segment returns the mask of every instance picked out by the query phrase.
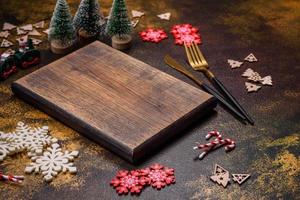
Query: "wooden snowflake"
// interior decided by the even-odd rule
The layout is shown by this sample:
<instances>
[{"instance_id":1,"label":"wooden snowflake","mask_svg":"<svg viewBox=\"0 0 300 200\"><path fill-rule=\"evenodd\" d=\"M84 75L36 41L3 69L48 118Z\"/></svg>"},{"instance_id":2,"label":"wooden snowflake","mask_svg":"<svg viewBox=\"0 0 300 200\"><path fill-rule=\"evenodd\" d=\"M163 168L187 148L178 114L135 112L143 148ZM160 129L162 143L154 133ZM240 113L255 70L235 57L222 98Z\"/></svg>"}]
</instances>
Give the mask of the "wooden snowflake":
<instances>
[{"instance_id":1,"label":"wooden snowflake","mask_svg":"<svg viewBox=\"0 0 300 200\"><path fill-rule=\"evenodd\" d=\"M40 156L35 156L31 158L33 162L28 166L25 168L25 172L28 173L32 173L32 172L36 173L41 172L43 176L45 181L49 182L53 180L53 178L57 176L61 171L65 173L65 172L69 171L71 173L75 173L78 171L77 170L73 163L74 158L78 156L79 152L77 151L66 151L63 153L59 145L60 144L55 143L48 147L47 150Z\"/></svg>"},{"instance_id":2,"label":"wooden snowflake","mask_svg":"<svg viewBox=\"0 0 300 200\"><path fill-rule=\"evenodd\" d=\"M0 161L3 161L6 157L6 156L14 154L16 151L16 147L12 144L8 142L4 141L0 141Z\"/></svg>"}]
</instances>

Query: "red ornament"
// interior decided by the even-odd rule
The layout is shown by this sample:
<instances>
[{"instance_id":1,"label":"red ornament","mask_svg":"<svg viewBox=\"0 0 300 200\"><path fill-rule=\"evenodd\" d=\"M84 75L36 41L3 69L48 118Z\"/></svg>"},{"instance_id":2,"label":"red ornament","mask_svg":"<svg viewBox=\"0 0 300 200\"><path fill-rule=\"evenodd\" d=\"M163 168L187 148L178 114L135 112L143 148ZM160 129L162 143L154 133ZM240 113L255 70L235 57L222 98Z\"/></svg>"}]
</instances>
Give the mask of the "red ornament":
<instances>
[{"instance_id":1,"label":"red ornament","mask_svg":"<svg viewBox=\"0 0 300 200\"><path fill-rule=\"evenodd\" d=\"M140 177L140 175L139 171L135 171L135 170L128 172L130 171L121 171L123 170L119 171L116 177L110 183L116 190L119 195L131 193L132 194L139 194L143 188L146 184L147 181L146 181Z\"/></svg>"},{"instance_id":2,"label":"red ornament","mask_svg":"<svg viewBox=\"0 0 300 200\"><path fill-rule=\"evenodd\" d=\"M150 167L151 168L142 169L141 172L143 175L147 175L150 180L150 183L154 188L159 189L163 188L167 185L169 185L173 183L175 183L174 169L165 167L159 164L155 164Z\"/></svg>"},{"instance_id":3,"label":"red ornament","mask_svg":"<svg viewBox=\"0 0 300 200\"><path fill-rule=\"evenodd\" d=\"M132 194L139 194L142 190L145 187L149 185L159 190L159 189L163 188L167 185L169 185L175 183L174 169L170 168L168 168L159 164L156 164L144 169L128 171L120 170L115 178L111 180L110 184L114 187L119 195L131 193Z\"/></svg>"},{"instance_id":4,"label":"red ornament","mask_svg":"<svg viewBox=\"0 0 300 200\"><path fill-rule=\"evenodd\" d=\"M163 29L157 29L150 28L146 29L147 30L141 32L140 35L141 39L146 42L151 42L158 43L162 40L167 38L168 37L166 33Z\"/></svg>"},{"instance_id":5,"label":"red ornament","mask_svg":"<svg viewBox=\"0 0 300 200\"><path fill-rule=\"evenodd\" d=\"M182 45L185 43L190 44L188 43L194 42L197 44L201 44L201 39L199 34L199 30L191 25L192 24L180 24L173 26L173 27L171 31L175 39L175 44Z\"/></svg>"}]
</instances>

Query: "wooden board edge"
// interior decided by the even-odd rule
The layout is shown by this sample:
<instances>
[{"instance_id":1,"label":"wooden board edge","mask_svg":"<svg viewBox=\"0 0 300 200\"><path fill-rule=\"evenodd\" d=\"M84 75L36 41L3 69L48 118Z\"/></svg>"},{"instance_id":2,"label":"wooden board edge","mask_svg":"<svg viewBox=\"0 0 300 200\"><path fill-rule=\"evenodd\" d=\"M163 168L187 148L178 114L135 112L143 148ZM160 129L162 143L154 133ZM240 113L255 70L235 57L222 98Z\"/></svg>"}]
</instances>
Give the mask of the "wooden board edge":
<instances>
[{"instance_id":1,"label":"wooden board edge","mask_svg":"<svg viewBox=\"0 0 300 200\"><path fill-rule=\"evenodd\" d=\"M28 89L24 87L16 81L12 83L11 88L15 95L31 105L41 110L50 116L56 119L89 139L94 142L94 141L99 144L106 149L118 155L128 161L133 162L133 150L119 142L104 134L99 134L99 130L91 126L85 124L79 119L75 116L65 112L58 107L53 104L40 96L35 94Z\"/></svg>"},{"instance_id":2,"label":"wooden board edge","mask_svg":"<svg viewBox=\"0 0 300 200\"><path fill-rule=\"evenodd\" d=\"M215 97L211 96L209 99L199 106L187 114L176 121L165 129L160 132L152 137L142 144L137 147L133 150L133 163L137 163L152 152L155 151L161 147L169 141L170 141L195 122L200 119L201 119L207 115L216 107L217 103ZM182 124L183 120L185 122L183 126Z\"/></svg>"}]
</instances>

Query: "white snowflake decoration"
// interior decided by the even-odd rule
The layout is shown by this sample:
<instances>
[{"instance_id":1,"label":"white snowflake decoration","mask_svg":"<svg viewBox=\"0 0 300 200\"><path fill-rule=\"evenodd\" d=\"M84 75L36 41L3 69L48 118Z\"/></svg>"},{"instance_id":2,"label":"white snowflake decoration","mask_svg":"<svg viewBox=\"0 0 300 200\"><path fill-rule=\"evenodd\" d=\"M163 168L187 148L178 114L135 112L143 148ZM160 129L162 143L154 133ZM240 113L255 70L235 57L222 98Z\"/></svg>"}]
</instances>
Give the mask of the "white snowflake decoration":
<instances>
[{"instance_id":1,"label":"white snowflake decoration","mask_svg":"<svg viewBox=\"0 0 300 200\"><path fill-rule=\"evenodd\" d=\"M26 125L22 122L18 122L16 129L16 131L11 133L0 133L0 139L2 139L12 143L16 148L16 149L20 149L28 152L28 156L31 157L37 155L41 155L44 147L53 143L57 142L57 139L52 137L48 135L48 127L46 126L41 127L37 128L32 128Z\"/></svg>"},{"instance_id":2,"label":"white snowflake decoration","mask_svg":"<svg viewBox=\"0 0 300 200\"><path fill-rule=\"evenodd\" d=\"M232 69L237 68L238 68L244 63L242 62L237 61L230 59L228 59L227 61L231 67Z\"/></svg>"},{"instance_id":3,"label":"white snowflake decoration","mask_svg":"<svg viewBox=\"0 0 300 200\"><path fill-rule=\"evenodd\" d=\"M57 176L58 173L62 171L63 172L69 171L71 173L76 173L77 171L76 167L74 166L72 162L74 158L78 156L79 152L78 151L74 151L70 152L68 151L62 152L60 147L59 144L55 143L50 147L46 149L48 150L46 151L40 156L32 157L32 161L33 161L30 165L25 168L25 173L30 173L34 172L36 173L40 172L43 174L45 182L46 181L52 181L53 178Z\"/></svg>"},{"instance_id":4,"label":"white snowflake decoration","mask_svg":"<svg viewBox=\"0 0 300 200\"><path fill-rule=\"evenodd\" d=\"M16 148L14 145L8 142L4 141L0 141L0 161L2 161L7 157L5 156L11 155L15 153L17 149Z\"/></svg>"},{"instance_id":5,"label":"white snowflake decoration","mask_svg":"<svg viewBox=\"0 0 300 200\"><path fill-rule=\"evenodd\" d=\"M166 20L170 20L171 14L172 13L169 12L165 13L157 15L157 17L159 17L161 19Z\"/></svg>"},{"instance_id":6,"label":"white snowflake decoration","mask_svg":"<svg viewBox=\"0 0 300 200\"><path fill-rule=\"evenodd\" d=\"M259 60L253 55L255 54L251 53L243 60L250 62L256 62Z\"/></svg>"},{"instance_id":7,"label":"white snowflake decoration","mask_svg":"<svg viewBox=\"0 0 300 200\"><path fill-rule=\"evenodd\" d=\"M145 13L139 11L133 10L132 11L132 16L133 18L137 18L142 17Z\"/></svg>"}]
</instances>

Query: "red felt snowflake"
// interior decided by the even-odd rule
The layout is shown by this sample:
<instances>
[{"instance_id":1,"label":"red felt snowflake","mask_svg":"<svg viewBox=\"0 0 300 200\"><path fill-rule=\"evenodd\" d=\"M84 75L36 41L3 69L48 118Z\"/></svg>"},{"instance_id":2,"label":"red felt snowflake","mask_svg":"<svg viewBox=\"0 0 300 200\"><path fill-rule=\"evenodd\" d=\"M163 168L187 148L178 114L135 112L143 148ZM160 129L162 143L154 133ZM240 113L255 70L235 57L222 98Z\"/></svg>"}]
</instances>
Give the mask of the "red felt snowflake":
<instances>
[{"instance_id":1,"label":"red felt snowflake","mask_svg":"<svg viewBox=\"0 0 300 200\"><path fill-rule=\"evenodd\" d=\"M199 34L199 30L191 25L192 24L180 24L173 26L173 27L171 31L175 39L175 44L182 45L185 43L190 44L188 43L194 42L197 44L201 44L201 39Z\"/></svg>"},{"instance_id":2,"label":"red felt snowflake","mask_svg":"<svg viewBox=\"0 0 300 200\"><path fill-rule=\"evenodd\" d=\"M167 38L168 37L166 33L163 29L157 29L149 28L144 31L143 30L140 34L140 38L141 37L143 41L158 43L162 40Z\"/></svg>"},{"instance_id":3,"label":"red felt snowflake","mask_svg":"<svg viewBox=\"0 0 300 200\"><path fill-rule=\"evenodd\" d=\"M121 171L123 170L119 171L117 175L110 183L116 190L118 194L128 194L129 191L132 194L139 194L143 188L143 187L149 183L149 181L146 177L142 177L139 171L138 170L128 171Z\"/></svg>"},{"instance_id":4,"label":"red felt snowflake","mask_svg":"<svg viewBox=\"0 0 300 200\"><path fill-rule=\"evenodd\" d=\"M150 179L150 183L154 188L159 189L163 188L167 185L171 185L169 184L175 183L174 169L165 167L159 164L154 164L149 168L141 169L140 172L143 176L146 176Z\"/></svg>"}]
</instances>

